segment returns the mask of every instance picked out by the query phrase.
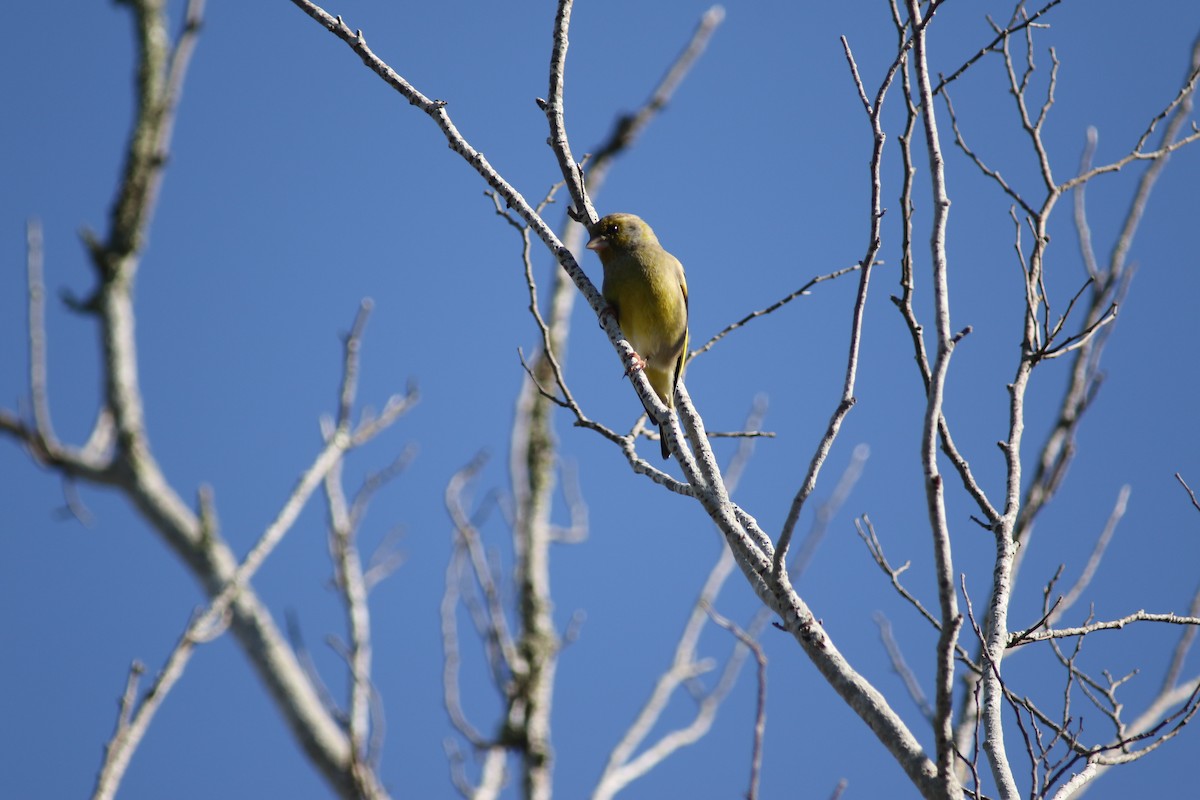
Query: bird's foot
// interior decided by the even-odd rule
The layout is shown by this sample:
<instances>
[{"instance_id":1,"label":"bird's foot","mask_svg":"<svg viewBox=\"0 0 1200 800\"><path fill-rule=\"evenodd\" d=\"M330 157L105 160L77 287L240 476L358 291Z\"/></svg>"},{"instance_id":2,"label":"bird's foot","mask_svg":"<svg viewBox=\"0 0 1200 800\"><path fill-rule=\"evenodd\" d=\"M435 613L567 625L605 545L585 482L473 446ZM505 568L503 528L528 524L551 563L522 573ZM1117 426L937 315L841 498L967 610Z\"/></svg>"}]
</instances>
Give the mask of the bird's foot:
<instances>
[{"instance_id":1,"label":"bird's foot","mask_svg":"<svg viewBox=\"0 0 1200 800\"><path fill-rule=\"evenodd\" d=\"M627 367L625 375L628 377L635 373L644 369L647 363L645 359L644 359L635 351L631 355L630 363Z\"/></svg>"}]
</instances>

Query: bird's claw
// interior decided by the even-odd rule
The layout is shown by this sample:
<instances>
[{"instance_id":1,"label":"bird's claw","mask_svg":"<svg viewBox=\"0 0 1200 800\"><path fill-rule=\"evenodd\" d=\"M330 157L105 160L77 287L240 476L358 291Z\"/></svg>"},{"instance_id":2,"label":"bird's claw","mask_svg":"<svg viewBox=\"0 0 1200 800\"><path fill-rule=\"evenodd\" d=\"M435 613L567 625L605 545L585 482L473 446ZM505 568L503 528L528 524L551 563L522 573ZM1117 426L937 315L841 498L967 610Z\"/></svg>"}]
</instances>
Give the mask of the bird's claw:
<instances>
[{"instance_id":1,"label":"bird's claw","mask_svg":"<svg viewBox=\"0 0 1200 800\"><path fill-rule=\"evenodd\" d=\"M627 368L625 374L628 377L635 373L643 370L647 363L638 353L633 352L631 356L630 363Z\"/></svg>"}]
</instances>

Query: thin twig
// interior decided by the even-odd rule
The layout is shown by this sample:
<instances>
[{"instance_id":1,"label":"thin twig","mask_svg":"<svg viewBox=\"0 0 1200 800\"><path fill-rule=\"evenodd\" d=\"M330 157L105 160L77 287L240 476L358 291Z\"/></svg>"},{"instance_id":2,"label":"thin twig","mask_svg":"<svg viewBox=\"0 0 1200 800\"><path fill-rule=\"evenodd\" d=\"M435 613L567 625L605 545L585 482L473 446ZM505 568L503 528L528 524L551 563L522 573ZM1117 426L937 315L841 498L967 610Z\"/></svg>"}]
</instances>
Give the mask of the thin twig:
<instances>
[{"instance_id":1,"label":"thin twig","mask_svg":"<svg viewBox=\"0 0 1200 800\"><path fill-rule=\"evenodd\" d=\"M1176 472L1175 476L1177 480L1186 491L1193 506L1198 511L1200 511L1200 501L1198 501L1196 493L1195 493L1178 472Z\"/></svg>"},{"instance_id":2,"label":"thin twig","mask_svg":"<svg viewBox=\"0 0 1200 800\"><path fill-rule=\"evenodd\" d=\"M766 307L752 312L735 322L727 326L709 339L702 346L690 352L689 359L693 358L709 350L722 338L753 320L770 314L799 297L810 296L812 287L822 282L832 280L859 269L860 264L855 264L824 275L816 276L794 291Z\"/></svg>"},{"instance_id":3,"label":"thin twig","mask_svg":"<svg viewBox=\"0 0 1200 800\"><path fill-rule=\"evenodd\" d=\"M898 644L893 636L890 621L881 613L877 612L872 616L879 630L880 639L884 646L893 670L900 678L906 690L921 714L932 724L934 721L934 711L920 685L919 681L908 665Z\"/></svg>"},{"instance_id":4,"label":"thin twig","mask_svg":"<svg viewBox=\"0 0 1200 800\"><path fill-rule=\"evenodd\" d=\"M972 66L987 54L996 51L996 45L1013 34L1032 26L1036 20L1063 0L1050 0L1050 2L1034 13L1023 18L1020 22L1016 23L997 33L996 37L988 44L983 47L962 65L947 77L941 78L934 90L934 94L941 94L947 85L960 77Z\"/></svg>"},{"instance_id":5,"label":"thin twig","mask_svg":"<svg viewBox=\"0 0 1200 800\"><path fill-rule=\"evenodd\" d=\"M1119 630L1132 623L1139 622L1156 622L1170 624L1196 626L1200 625L1200 617L1174 614L1175 613L1152 613L1144 611L1138 611L1116 619L1094 622L1086 625L1057 629L1049 629L1038 631L1027 631L1020 635L1021 641L1013 641L1014 645L1033 642L1087 635L1102 630Z\"/></svg>"},{"instance_id":6,"label":"thin twig","mask_svg":"<svg viewBox=\"0 0 1200 800\"><path fill-rule=\"evenodd\" d=\"M842 36L843 49L853 81L862 100L872 136L872 153L869 163L870 196L865 256L859 261L860 277L852 311L845 374L841 396L811 459L806 474L793 498L775 547L772 569L777 576L785 572L787 552L804 505L815 489L819 474L837 437L843 421L856 402L854 391L856 382L863 321L870 279L882 241L881 225L883 216L881 171L884 144L886 140L881 121L885 98L903 56L898 56L877 91L873 103L868 101L849 42Z\"/></svg>"}]
</instances>

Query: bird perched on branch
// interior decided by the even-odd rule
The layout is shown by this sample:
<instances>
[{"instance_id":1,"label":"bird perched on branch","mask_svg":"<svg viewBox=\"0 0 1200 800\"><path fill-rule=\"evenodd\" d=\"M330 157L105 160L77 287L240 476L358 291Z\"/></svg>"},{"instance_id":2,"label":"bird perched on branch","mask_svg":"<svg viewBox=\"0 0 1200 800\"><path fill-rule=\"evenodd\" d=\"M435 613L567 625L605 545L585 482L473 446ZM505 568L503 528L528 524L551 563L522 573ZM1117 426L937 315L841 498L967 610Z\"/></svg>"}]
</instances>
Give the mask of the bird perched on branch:
<instances>
[{"instance_id":1,"label":"bird perched on branch","mask_svg":"<svg viewBox=\"0 0 1200 800\"><path fill-rule=\"evenodd\" d=\"M626 338L635 351L633 370L644 369L650 384L667 409L673 409L676 387L684 369L688 340L688 291L682 263L663 248L650 226L635 214L617 213L602 217L594 228L587 248L597 252L604 269L602 293ZM670 453L660 424L660 440L663 458L670 458Z\"/></svg>"}]
</instances>

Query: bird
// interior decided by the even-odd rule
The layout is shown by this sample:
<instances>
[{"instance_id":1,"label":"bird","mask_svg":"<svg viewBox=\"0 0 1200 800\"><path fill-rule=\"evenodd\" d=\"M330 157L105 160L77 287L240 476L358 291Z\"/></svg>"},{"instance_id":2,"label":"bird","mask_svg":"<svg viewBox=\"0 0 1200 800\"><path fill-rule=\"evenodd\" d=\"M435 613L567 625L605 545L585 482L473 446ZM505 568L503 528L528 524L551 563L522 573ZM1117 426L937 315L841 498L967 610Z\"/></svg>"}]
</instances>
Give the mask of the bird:
<instances>
[{"instance_id":1,"label":"bird","mask_svg":"<svg viewBox=\"0 0 1200 800\"><path fill-rule=\"evenodd\" d=\"M664 249L651 227L638 216L628 213L614 213L601 218L592 229L587 248L596 252L603 266L602 294L622 331L636 353L631 371L643 369L657 396L669 410L674 408L674 396L686 362L688 345L688 290L683 266L679 260ZM661 451L664 459L669 459L670 453L659 423Z\"/></svg>"}]
</instances>

